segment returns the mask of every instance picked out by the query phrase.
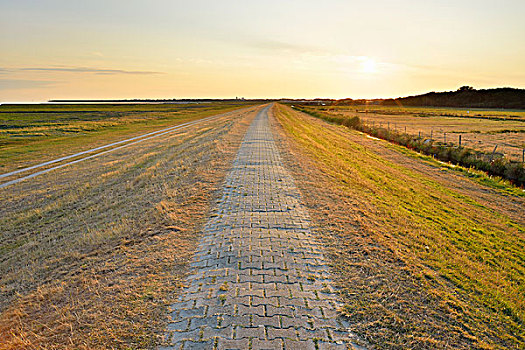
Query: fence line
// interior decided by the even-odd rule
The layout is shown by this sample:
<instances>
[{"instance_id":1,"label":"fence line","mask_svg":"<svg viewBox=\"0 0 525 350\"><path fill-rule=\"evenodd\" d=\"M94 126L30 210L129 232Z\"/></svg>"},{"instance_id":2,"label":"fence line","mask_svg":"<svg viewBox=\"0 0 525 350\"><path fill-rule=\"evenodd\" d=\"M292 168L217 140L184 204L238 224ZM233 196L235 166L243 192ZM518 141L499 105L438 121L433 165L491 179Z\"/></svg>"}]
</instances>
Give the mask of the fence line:
<instances>
[{"instance_id":1,"label":"fence line","mask_svg":"<svg viewBox=\"0 0 525 350\"><path fill-rule=\"evenodd\" d=\"M457 143L452 140L449 134L448 137L449 142L447 142L447 132L443 131L443 143L446 144L458 145L458 147L468 147L468 145L475 150L491 154L491 159L496 156L504 157L511 161L516 161L525 163L525 148L521 148L521 155L519 146L508 146L506 147L500 143L485 143L485 145L489 145L490 147L495 146L492 152L486 150L478 147L480 142L466 138L460 133L458 133ZM387 122L386 128L388 132L397 132L397 124L393 123L391 128L390 122ZM430 136L427 140L434 142L439 135L439 133L435 133L432 128L430 131ZM426 134L418 129L417 134L419 139L424 139ZM372 120L372 124L365 122L364 124L368 127L376 128L376 122ZM416 136L407 132L407 126L404 126L404 134L410 136ZM383 122L378 122L378 127L383 128ZM505 149L507 149L508 153L505 153ZM500 150L500 152L496 152L496 150Z\"/></svg>"}]
</instances>

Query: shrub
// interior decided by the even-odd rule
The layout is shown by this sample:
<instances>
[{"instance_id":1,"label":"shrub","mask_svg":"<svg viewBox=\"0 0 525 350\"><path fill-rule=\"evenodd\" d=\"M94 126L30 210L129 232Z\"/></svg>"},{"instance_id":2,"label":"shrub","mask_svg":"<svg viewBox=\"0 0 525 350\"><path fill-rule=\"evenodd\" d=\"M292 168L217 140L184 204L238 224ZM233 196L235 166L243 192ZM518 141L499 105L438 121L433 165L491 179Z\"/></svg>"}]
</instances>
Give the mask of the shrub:
<instances>
[{"instance_id":1,"label":"shrub","mask_svg":"<svg viewBox=\"0 0 525 350\"><path fill-rule=\"evenodd\" d=\"M525 184L525 168L520 163L514 162L508 164L505 170L505 178L506 178L516 183L518 183Z\"/></svg>"}]
</instances>

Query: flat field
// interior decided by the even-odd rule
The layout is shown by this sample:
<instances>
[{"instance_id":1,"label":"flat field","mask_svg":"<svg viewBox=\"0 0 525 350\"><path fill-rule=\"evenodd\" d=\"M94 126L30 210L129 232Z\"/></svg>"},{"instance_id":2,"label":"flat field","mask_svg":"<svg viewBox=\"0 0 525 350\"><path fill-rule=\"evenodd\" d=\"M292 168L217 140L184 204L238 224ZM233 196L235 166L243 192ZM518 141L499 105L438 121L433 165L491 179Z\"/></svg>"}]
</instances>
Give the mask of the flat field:
<instances>
[{"instance_id":1,"label":"flat field","mask_svg":"<svg viewBox=\"0 0 525 350\"><path fill-rule=\"evenodd\" d=\"M229 111L226 115L137 144L0 189L0 335L0 349L135 349L154 348L161 342L167 322L166 310L184 283L200 231L246 131L260 106L231 111L235 106L184 107L180 112L148 111L162 106L115 106L134 109L113 118L117 125L99 125L101 129L62 135L54 123L47 135L11 142L12 158L29 165L46 160L31 156L50 157L45 150L59 156L183 122ZM283 158L301 192L345 305L339 311L349 318L351 330L379 349L522 349L525 345L525 191L482 174L446 164L385 141L375 139L346 127L334 125L277 103L273 108L272 128ZM110 110L96 111L84 105L77 106L89 115L103 113L98 122L108 121ZM63 125L80 125L71 116ZM34 148L32 155L24 155L24 147Z\"/></svg>"},{"instance_id":2,"label":"flat field","mask_svg":"<svg viewBox=\"0 0 525 350\"><path fill-rule=\"evenodd\" d=\"M170 126L224 112L249 105L221 102L214 103L168 104L46 104L34 105L0 105L0 173L4 173L81 151Z\"/></svg>"},{"instance_id":3,"label":"flat field","mask_svg":"<svg viewBox=\"0 0 525 350\"><path fill-rule=\"evenodd\" d=\"M254 108L249 107L211 120L92 159L56 170L0 190L0 349L136 349L155 348L164 334L167 318L167 308L183 284L189 261L197 244L199 228L205 218L216 189L221 184L254 113ZM183 114L184 118L220 113L232 106L217 109L208 107L205 112ZM94 139L107 142L109 130L102 130ZM171 119L150 121L155 125L184 119L175 115ZM145 121L140 121L141 132L150 127ZM120 130L131 131L123 126Z\"/></svg>"},{"instance_id":4,"label":"flat field","mask_svg":"<svg viewBox=\"0 0 525 350\"><path fill-rule=\"evenodd\" d=\"M381 349L517 349L525 347L525 248L525 199L516 193L522 189L499 188L474 181L468 173L388 142L372 138L343 126L334 125L278 104L274 111L281 142L281 149L303 194L319 238L323 241L326 254L332 258L334 276L341 290L341 296L345 304L341 311L348 316L353 331Z\"/></svg>"},{"instance_id":5,"label":"flat field","mask_svg":"<svg viewBox=\"0 0 525 350\"><path fill-rule=\"evenodd\" d=\"M525 110L494 110L410 107L363 106L307 107L327 112L351 117L358 116L367 124L388 128L413 135L420 135L425 138L430 138L444 142L458 144L460 135L463 146L488 152L492 152L497 145L496 152L502 153L511 160L522 161L523 153L525 146Z\"/></svg>"}]
</instances>

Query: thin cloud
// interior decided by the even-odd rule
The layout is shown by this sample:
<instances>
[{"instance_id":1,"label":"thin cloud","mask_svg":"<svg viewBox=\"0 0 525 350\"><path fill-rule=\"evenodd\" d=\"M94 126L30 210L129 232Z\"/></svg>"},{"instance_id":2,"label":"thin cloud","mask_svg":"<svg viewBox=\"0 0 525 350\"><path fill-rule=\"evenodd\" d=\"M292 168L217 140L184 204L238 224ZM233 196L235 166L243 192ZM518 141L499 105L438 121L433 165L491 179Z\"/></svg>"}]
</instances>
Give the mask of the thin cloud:
<instances>
[{"instance_id":1,"label":"thin cloud","mask_svg":"<svg viewBox=\"0 0 525 350\"><path fill-rule=\"evenodd\" d=\"M148 71L132 71L116 69L103 69L99 68L79 67L29 67L27 68L19 68L16 70L21 71L58 72L84 73L89 73L105 75L125 74L126 75L147 75L162 74L162 72Z\"/></svg>"},{"instance_id":2,"label":"thin cloud","mask_svg":"<svg viewBox=\"0 0 525 350\"><path fill-rule=\"evenodd\" d=\"M0 79L0 90L26 89L33 89L44 88L55 85L57 82L52 81L32 80L10 79Z\"/></svg>"},{"instance_id":3,"label":"thin cloud","mask_svg":"<svg viewBox=\"0 0 525 350\"><path fill-rule=\"evenodd\" d=\"M282 41L274 40L257 40L253 41L247 41L246 44L252 47L265 50L276 51L284 51L298 53L315 52L320 50L317 48L311 47L304 45L299 45Z\"/></svg>"}]
</instances>

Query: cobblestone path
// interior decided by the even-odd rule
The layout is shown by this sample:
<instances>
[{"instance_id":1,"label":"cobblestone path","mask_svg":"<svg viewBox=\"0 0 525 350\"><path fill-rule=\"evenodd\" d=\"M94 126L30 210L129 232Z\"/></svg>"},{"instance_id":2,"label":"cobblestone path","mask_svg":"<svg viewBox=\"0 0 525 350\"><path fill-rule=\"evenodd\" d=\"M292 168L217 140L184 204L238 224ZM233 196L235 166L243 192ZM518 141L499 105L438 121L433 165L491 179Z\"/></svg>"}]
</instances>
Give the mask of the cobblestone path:
<instances>
[{"instance_id":1,"label":"cobblestone path","mask_svg":"<svg viewBox=\"0 0 525 350\"><path fill-rule=\"evenodd\" d=\"M268 107L260 112L248 130L223 189L223 194L206 225L193 264L195 270L177 303L172 305L171 322L168 327L169 349L354 349L354 336L348 332L336 313L338 305L329 277L329 268L309 229L309 217L300 202L300 196L292 178L284 168L269 126Z\"/></svg>"}]
</instances>

